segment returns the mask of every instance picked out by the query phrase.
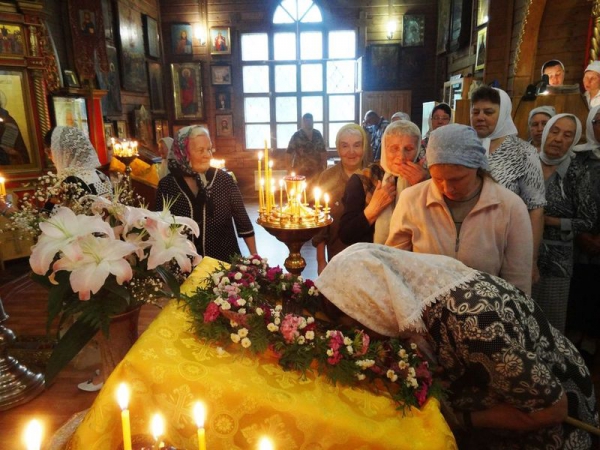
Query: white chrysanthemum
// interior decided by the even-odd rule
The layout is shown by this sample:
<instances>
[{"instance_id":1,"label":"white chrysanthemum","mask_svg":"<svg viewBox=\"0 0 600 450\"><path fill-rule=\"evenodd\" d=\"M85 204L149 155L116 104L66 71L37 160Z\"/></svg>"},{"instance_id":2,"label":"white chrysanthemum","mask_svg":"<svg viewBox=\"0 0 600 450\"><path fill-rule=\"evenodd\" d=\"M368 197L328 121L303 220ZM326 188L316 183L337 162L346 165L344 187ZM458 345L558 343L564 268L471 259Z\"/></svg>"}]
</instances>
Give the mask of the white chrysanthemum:
<instances>
[{"instance_id":1,"label":"white chrysanthemum","mask_svg":"<svg viewBox=\"0 0 600 450\"><path fill-rule=\"evenodd\" d=\"M231 341L235 343L239 343L241 338L240 337L237 333L233 333L230 335Z\"/></svg>"},{"instance_id":2,"label":"white chrysanthemum","mask_svg":"<svg viewBox=\"0 0 600 450\"><path fill-rule=\"evenodd\" d=\"M399 369L404 370L407 366L408 368L408 364L405 361L401 360L403 361L399 361L398 365Z\"/></svg>"},{"instance_id":3,"label":"white chrysanthemum","mask_svg":"<svg viewBox=\"0 0 600 450\"><path fill-rule=\"evenodd\" d=\"M299 336L297 340L297 343L301 345L303 345L306 341L306 340L304 336Z\"/></svg>"},{"instance_id":4,"label":"white chrysanthemum","mask_svg":"<svg viewBox=\"0 0 600 450\"><path fill-rule=\"evenodd\" d=\"M247 336L248 334L248 329L246 328L241 328L238 332L237 334L241 337L243 338Z\"/></svg>"},{"instance_id":5,"label":"white chrysanthemum","mask_svg":"<svg viewBox=\"0 0 600 450\"><path fill-rule=\"evenodd\" d=\"M248 338L246 337L242 339L241 342L242 347L247 348L249 348L251 345L251 340Z\"/></svg>"},{"instance_id":6,"label":"white chrysanthemum","mask_svg":"<svg viewBox=\"0 0 600 450\"><path fill-rule=\"evenodd\" d=\"M326 353L327 353L327 355L331 357L332 355L333 357L334 353L333 349L329 348Z\"/></svg>"},{"instance_id":7,"label":"white chrysanthemum","mask_svg":"<svg viewBox=\"0 0 600 450\"><path fill-rule=\"evenodd\" d=\"M310 324L314 323L314 317L311 316L306 319L306 320L308 324Z\"/></svg>"},{"instance_id":8,"label":"white chrysanthemum","mask_svg":"<svg viewBox=\"0 0 600 450\"><path fill-rule=\"evenodd\" d=\"M352 344L353 340L348 337L344 337L344 341L343 339L344 345L348 346Z\"/></svg>"},{"instance_id":9,"label":"white chrysanthemum","mask_svg":"<svg viewBox=\"0 0 600 450\"><path fill-rule=\"evenodd\" d=\"M361 381L367 378L366 377L365 375L361 373L357 373L356 375L357 379Z\"/></svg>"},{"instance_id":10,"label":"white chrysanthemum","mask_svg":"<svg viewBox=\"0 0 600 450\"><path fill-rule=\"evenodd\" d=\"M259 307L255 309L255 311L258 316L262 316L264 313L263 309Z\"/></svg>"},{"instance_id":11,"label":"white chrysanthemum","mask_svg":"<svg viewBox=\"0 0 600 450\"><path fill-rule=\"evenodd\" d=\"M271 332L275 332L279 330L279 327L276 325L272 323L270 323L267 325L267 329Z\"/></svg>"},{"instance_id":12,"label":"white chrysanthemum","mask_svg":"<svg viewBox=\"0 0 600 450\"><path fill-rule=\"evenodd\" d=\"M393 370L389 369L386 373L387 378L391 380L393 382L397 381L398 377L396 373Z\"/></svg>"},{"instance_id":13,"label":"white chrysanthemum","mask_svg":"<svg viewBox=\"0 0 600 450\"><path fill-rule=\"evenodd\" d=\"M307 340L313 340L315 336L314 331L310 330L306 332L305 336Z\"/></svg>"},{"instance_id":14,"label":"white chrysanthemum","mask_svg":"<svg viewBox=\"0 0 600 450\"><path fill-rule=\"evenodd\" d=\"M237 272L234 276L234 279L239 281L239 279L240 281L243 275L241 272Z\"/></svg>"},{"instance_id":15,"label":"white chrysanthemum","mask_svg":"<svg viewBox=\"0 0 600 450\"><path fill-rule=\"evenodd\" d=\"M247 301L242 298L241 298L237 300L237 302L240 307L246 305Z\"/></svg>"},{"instance_id":16,"label":"white chrysanthemum","mask_svg":"<svg viewBox=\"0 0 600 450\"><path fill-rule=\"evenodd\" d=\"M346 348L349 354L352 355L354 351L353 347L351 345L347 345L349 346L346 346Z\"/></svg>"}]
</instances>

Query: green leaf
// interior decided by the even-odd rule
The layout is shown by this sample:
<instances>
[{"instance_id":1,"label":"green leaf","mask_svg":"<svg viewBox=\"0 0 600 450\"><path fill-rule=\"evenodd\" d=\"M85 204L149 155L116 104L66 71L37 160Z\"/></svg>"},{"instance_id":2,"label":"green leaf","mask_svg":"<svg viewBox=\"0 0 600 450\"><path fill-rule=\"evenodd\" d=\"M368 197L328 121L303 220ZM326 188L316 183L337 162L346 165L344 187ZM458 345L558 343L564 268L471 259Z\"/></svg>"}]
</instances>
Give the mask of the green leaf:
<instances>
[{"instance_id":1,"label":"green leaf","mask_svg":"<svg viewBox=\"0 0 600 450\"><path fill-rule=\"evenodd\" d=\"M167 285L175 297L178 298L180 295L180 286L178 281L175 277L169 270L162 266L157 266L155 269L157 273L163 280Z\"/></svg>"},{"instance_id":2,"label":"green leaf","mask_svg":"<svg viewBox=\"0 0 600 450\"><path fill-rule=\"evenodd\" d=\"M67 330L67 331L59 341L55 347L47 363L45 374L46 387L49 386L58 374L97 333L98 328L93 327L79 319Z\"/></svg>"},{"instance_id":3,"label":"green leaf","mask_svg":"<svg viewBox=\"0 0 600 450\"><path fill-rule=\"evenodd\" d=\"M73 295L67 272L59 272L56 277L59 284L57 285L50 284L50 287L48 299L48 316L46 326L47 332L49 332L52 323L56 317L60 314L69 295Z\"/></svg>"}]
</instances>

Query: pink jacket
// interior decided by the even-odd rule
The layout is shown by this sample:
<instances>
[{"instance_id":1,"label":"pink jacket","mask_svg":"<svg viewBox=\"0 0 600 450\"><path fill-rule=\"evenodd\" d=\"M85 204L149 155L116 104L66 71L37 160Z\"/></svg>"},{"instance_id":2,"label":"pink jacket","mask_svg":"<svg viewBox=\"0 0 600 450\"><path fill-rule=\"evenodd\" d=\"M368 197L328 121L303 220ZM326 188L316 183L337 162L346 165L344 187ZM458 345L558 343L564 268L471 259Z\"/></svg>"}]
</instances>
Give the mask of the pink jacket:
<instances>
[{"instance_id":1,"label":"pink jacket","mask_svg":"<svg viewBox=\"0 0 600 450\"><path fill-rule=\"evenodd\" d=\"M533 241L531 223L525 204L517 195L485 176L479 201L465 218L458 237L454 222L442 195L432 181L428 180L404 190L400 195L392 217L389 236L386 245L410 251L450 256L475 269L501 277L530 295L533 251Z\"/></svg>"}]
</instances>

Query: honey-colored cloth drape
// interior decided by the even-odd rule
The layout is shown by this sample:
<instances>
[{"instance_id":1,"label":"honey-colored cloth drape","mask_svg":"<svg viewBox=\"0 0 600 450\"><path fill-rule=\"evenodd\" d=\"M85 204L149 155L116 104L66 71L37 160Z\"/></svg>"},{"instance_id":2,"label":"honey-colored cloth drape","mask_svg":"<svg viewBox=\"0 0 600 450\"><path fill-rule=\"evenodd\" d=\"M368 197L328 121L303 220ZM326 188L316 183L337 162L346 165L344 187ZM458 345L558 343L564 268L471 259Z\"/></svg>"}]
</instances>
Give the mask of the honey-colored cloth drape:
<instances>
[{"instance_id":1,"label":"honey-colored cloth drape","mask_svg":"<svg viewBox=\"0 0 600 450\"><path fill-rule=\"evenodd\" d=\"M151 415L159 411L167 421L165 437L170 444L181 449L198 449L197 436L192 413L194 403L199 400L205 403L207 411L206 428L207 450L257 449L260 438L264 436L271 438L276 449L292 450L345 449L407 449L414 450L457 449L455 440L440 411L437 400L430 400L420 411L415 409L403 416L388 397L356 388L334 386L325 378L312 375L303 380L298 372L283 372L272 355L258 357L233 350L229 352L201 342L190 331L190 320L181 303L172 300L161 312L111 375L70 442L69 449L122 449L121 414L116 399L116 389L121 382L127 382L131 391L130 410L132 435L150 434ZM206 257L182 286L183 292L193 292L204 277L216 267L217 261Z\"/></svg>"}]
</instances>

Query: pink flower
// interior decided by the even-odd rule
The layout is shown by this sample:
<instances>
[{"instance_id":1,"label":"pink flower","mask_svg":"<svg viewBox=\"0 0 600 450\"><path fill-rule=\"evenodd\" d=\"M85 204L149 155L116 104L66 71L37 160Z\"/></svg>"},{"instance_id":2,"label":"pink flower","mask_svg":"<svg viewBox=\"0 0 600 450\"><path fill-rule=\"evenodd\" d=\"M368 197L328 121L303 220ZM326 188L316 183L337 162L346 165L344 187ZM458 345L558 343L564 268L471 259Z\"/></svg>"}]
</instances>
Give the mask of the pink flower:
<instances>
[{"instance_id":1,"label":"pink flower","mask_svg":"<svg viewBox=\"0 0 600 450\"><path fill-rule=\"evenodd\" d=\"M431 373L429 369L428 364L425 360L417 366L416 370L416 374L417 378L421 378L426 380L427 382L431 383L432 377Z\"/></svg>"},{"instance_id":2,"label":"pink flower","mask_svg":"<svg viewBox=\"0 0 600 450\"><path fill-rule=\"evenodd\" d=\"M278 266L277 267L273 267L267 270L267 272L266 276L268 280L272 282L276 280L277 276L281 274L282 273L282 269Z\"/></svg>"},{"instance_id":3,"label":"pink flower","mask_svg":"<svg viewBox=\"0 0 600 450\"><path fill-rule=\"evenodd\" d=\"M299 336L298 328L301 322L301 318L297 316L290 314L286 314L281 324L280 329L286 343L293 343L295 339Z\"/></svg>"},{"instance_id":4,"label":"pink flower","mask_svg":"<svg viewBox=\"0 0 600 450\"><path fill-rule=\"evenodd\" d=\"M427 399L428 389L428 384L423 384L420 389L417 390L414 395L417 400L419 407L420 407L425 403Z\"/></svg>"},{"instance_id":5,"label":"pink flower","mask_svg":"<svg viewBox=\"0 0 600 450\"><path fill-rule=\"evenodd\" d=\"M220 313L220 309L218 305L213 302L211 302L206 309L203 316L204 320L205 323L209 323L214 321L219 317Z\"/></svg>"},{"instance_id":6,"label":"pink flower","mask_svg":"<svg viewBox=\"0 0 600 450\"><path fill-rule=\"evenodd\" d=\"M369 346L370 342L370 338L368 334L367 334L362 331L361 330L357 336L357 339L362 339L362 346L359 350L355 350L355 356L358 357L363 355L367 353Z\"/></svg>"},{"instance_id":7,"label":"pink flower","mask_svg":"<svg viewBox=\"0 0 600 450\"><path fill-rule=\"evenodd\" d=\"M333 353L327 360L329 364L334 365L338 364L342 358L342 354L338 351L343 345L343 334L339 331L331 331L330 335L330 339L328 344Z\"/></svg>"}]
</instances>

